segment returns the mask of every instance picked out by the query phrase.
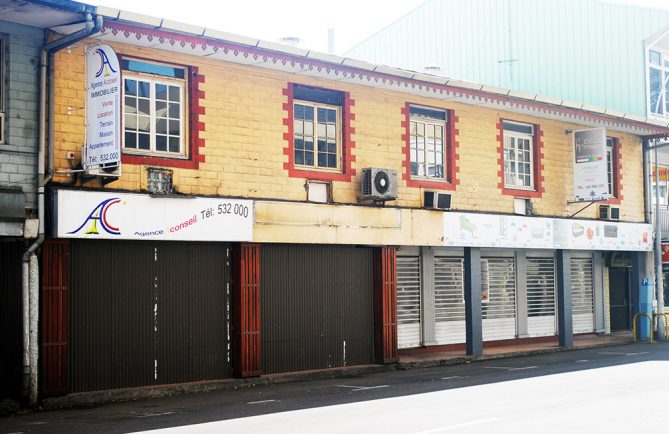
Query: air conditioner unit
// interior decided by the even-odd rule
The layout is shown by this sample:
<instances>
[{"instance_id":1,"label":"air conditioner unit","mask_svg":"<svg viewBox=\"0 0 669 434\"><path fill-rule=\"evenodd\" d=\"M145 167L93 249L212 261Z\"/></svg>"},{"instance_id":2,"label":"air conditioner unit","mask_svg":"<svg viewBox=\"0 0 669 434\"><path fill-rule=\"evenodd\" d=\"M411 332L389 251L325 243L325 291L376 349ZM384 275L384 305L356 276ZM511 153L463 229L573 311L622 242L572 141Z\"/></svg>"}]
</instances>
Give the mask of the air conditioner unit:
<instances>
[{"instance_id":1,"label":"air conditioner unit","mask_svg":"<svg viewBox=\"0 0 669 434\"><path fill-rule=\"evenodd\" d=\"M115 177L117 178L121 176L121 162L115 162L113 163L105 163L95 166L85 168L85 173L90 176L111 177ZM86 161L86 148L85 145L82 149L82 162Z\"/></svg>"},{"instance_id":2,"label":"air conditioner unit","mask_svg":"<svg viewBox=\"0 0 669 434\"><path fill-rule=\"evenodd\" d=\"M362 170L361 193L359 200L387 201L396 199L398 190L397 183L397 175L396 171L391 169L371 168L365 168Z\"/></svg>"},{"instance_id":3,"label":"air conditioner unit","mask_svg":"<svg viewBox=\"0 0 669 434\"><path fill-rule=\"evenodd\" d=\"M608 205L599 205L599 218L605 220L616 220L616 221L620 219L620 209L617 207L612 207Z\"/></svg>"},{"instance_id":4,"label":"air conditioner unit","mask_svg":"<svg viewBox=\"0 0 669 434\"><path fill-rule=\"evenodd\" d=\"M424 208L428 209L449 210L451 207L451 194L431 191L424 191Z\"/></svg>"},{"instance_id":5,"label":"air conditioner unit","mask_svg":"<svg viewBox=\"0 0 669 434\"><path fill-rule=\"evenodd\" d=\"M5 119L5 114L2 112L0 112L0 144L3 144L4 142Z\"/></svg>"}]
</instances>

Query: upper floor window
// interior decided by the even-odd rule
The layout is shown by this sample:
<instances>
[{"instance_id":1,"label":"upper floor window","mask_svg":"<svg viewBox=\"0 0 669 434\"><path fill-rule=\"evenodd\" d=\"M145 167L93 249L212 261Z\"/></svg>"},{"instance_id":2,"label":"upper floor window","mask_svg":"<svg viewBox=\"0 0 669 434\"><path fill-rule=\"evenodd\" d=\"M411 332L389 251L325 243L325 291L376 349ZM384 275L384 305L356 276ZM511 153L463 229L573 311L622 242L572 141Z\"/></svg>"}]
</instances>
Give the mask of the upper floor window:
<instances>
[{"instance_id":1,"label":"upper floor window","mask_svg":"<svg viewBox=\"0 0 669 434\"><path fill-rule=\"evenodd\" d=\"M342 116L343 96L341 92L312 88L304 86L293 85L293 127L294 161L296 168L309 169L316 169L328 171L342 171Z\"/></svg>"},{"instance_id":2,"label":"upper floor window","mask_svg":"<svg viewBox=\"0 0 669 434\"><path fill-rule=\"evenodd\" d=\"M534 190L534 126L530 124L526 124L508 121L503 121L503 140L504 146L503 153L504 163L504 187L514 189Z\"/></svg>"},{"instance_id":3,"label":"upper floor window","mask_svg":"<svg viewBox=\"0 0 669 434\"><path fill-rule=\"evenodd\" d=\"M432 180L445 180L446 168L445 150L446 127L447 118L446 111L410 106L410 129L409 133L410 147L410 172L412 178L420 178Z\"/></svg>"},{"instance_id":4,"label":"upper floor window","mask_svg":"<svg viewBox=\"0 0 669 434\"><path fill-rule=\"evenodd\" d=\"M123 117L124 139L123 146L126 153L187 158L186 135L186 68L132 59L122 59L123 79Z\"/></svg>"},{"instance_id":5,"label":"upper floor window","mask_svg":"<svg viewBox=\"0 0 669 434\"><path fill-rule=\"evenodd\" d=\"M648 97L650 114L657 116L669 117L669 53L659 52L661 51L649 50L649 56L648 73L649 93Z\"/></svg>"}]
</instances>

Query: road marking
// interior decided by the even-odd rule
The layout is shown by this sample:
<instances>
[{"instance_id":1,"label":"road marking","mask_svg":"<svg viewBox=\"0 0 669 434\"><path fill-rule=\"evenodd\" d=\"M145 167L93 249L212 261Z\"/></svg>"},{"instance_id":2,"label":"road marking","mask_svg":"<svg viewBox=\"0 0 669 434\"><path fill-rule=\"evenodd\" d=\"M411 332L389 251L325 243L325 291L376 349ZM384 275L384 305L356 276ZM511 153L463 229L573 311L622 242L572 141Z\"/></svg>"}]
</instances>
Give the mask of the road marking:
<instances>
[{"instance_id":1,"label":"road marking","mask_svg":"<svg viewBox=\"0 0 669 434\"><path fill-rule=\"evenodd\" d=\"M171 411L170 412L156 413L150 413L139 415L136 416L142 418L149 417L153 417L167 415L176 413L172 411Z\"/></svg>"},{"instance_id":2,"label":"road marking","mask_svg":"<svg viewBox=\"0 0 669 434\"><path fill-rule=\"evenodd\" d=\"M578 360L575 362L580 363L584 363L589 361L585 359L581 360Z\"/></svg>"},{"instance_id":3,"label":"road marking","mask_svg":"<svg viewBox=\"0 0 669 434\"><path fill-rule=\"evenodd\" d=\"M263 400L259 401L249 402L246 404L252 405L256 404L260 404L272 402L276 402L276 400L272 399L270 400Z\"/></svg>"},{"instance_id":4,"label":"road marking","mask_svg":"<svg viewBox=\"0 0 669 434\"><path fill-rule=\"evenodd\" d=\"M451 376L449 377L444 377L440 379L443 380L447 380L456 379L465 378L469 378L469 376Z\"/></svg>"},{"instance_id":5,"label":"road marking","mask_svg":"<svg viewBox=\"0 0 669 434\"><path fill-rule=\"evenodd\" d=\"M389 385L369 386L358 386L342 385L338 385L335 387L350 388L352 392L354 392L368 390L391 387Z\"/></svg>"},{"instance_id":6,"label":"road marking","mask_svg":"<svg viewBox=\"0 0 669 434\"><path fill-rule=\"evenodd\" d=\"M470 426L475 425L487 423L499 420L499 418L490 418L486 419L463 423L455 425L448 426L414 433L415 434L429 434L436 433L453 430Z\"/></svg>"},{"instance_id":7,"label":"road marking","mask_svg":"<svg viewBox=\"0 0 669 434\"><path fill-rule=\"evenodd\" d=\"M517 367L503 367L487 366L486 369L498 369L510 371L524 370L533 369L537 368L537 366Z\"/></svg>"},{"instance_id":8,"label":"road marking","mask_svg":"<svg viewBox=\"0 0 669 434\"><path fill-rule=\"evenodd\" d=\"M599 354L606 355L621 355L630 356L648 354L648 352L646 351L644 352L634 352L630 353L618 352L599 352Z\"/></svg>"}]
</instances>

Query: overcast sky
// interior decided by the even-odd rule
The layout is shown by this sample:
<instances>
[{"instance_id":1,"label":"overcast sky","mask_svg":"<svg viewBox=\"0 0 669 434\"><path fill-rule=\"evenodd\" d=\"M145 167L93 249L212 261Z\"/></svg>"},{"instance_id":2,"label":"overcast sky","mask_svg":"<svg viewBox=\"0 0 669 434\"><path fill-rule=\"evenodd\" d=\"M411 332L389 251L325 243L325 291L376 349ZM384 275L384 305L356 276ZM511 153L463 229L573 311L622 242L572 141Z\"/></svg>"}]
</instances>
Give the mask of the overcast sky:
<instances>
[{"instance_id":1,"label":"overcast sky","mask_svg":"<svg viewBox=\"0 0 669 434\"><path fill-rule=\"evenodd\" d=\"M426 0L210 0L188 0L184 2L173 2L162 0L94 0L86 2L202 26L269 41L277 41L283 37L299 37L302 41L301 46L325 52L328 45L328 28L335 28L335 53L342 54L354 45L422 4ZM669 9L669 0L609 0L611 1Z\"/></svg>"}]
</instances>

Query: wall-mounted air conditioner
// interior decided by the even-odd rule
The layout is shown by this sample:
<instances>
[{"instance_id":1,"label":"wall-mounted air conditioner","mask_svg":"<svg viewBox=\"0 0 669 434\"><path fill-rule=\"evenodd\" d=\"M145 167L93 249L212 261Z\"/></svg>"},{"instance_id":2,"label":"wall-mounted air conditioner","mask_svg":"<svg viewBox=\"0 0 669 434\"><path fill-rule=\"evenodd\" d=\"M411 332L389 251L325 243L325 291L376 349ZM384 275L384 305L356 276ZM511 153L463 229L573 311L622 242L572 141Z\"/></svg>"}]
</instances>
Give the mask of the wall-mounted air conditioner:
<instances>
[{"instance_id":1,"label":"wall-mounted air conditioner","mask_svg":"<svg viewBox=\"0 0 669 434\"><path fill-rule=\"evenodd\" d=\"M387 201L396 199L398 190L397 181L397 175L396 171L391 169L371 168L366 168L362 170L361 193L359 200Z\"/></svg>"},{"instance_id":2,"label":"wall-mounted air conditioner","mask_svg":"<svg viewBox=\"0 0 669 434\"><path fill-rule=\"evenodd\" d=\"M451 206L451 194L432 191L424 191L424 208L429 209L446 210L450 210Z\"/></svg>"},{"instance_id":3,"label":"wall-mounted air conditioner","mask_svg":"<svg viewBox=\"0 0 669 434\"><path fill-rule=\"evenodd\" d=\"M620 220L620 211L619 207L614 207L607 205L599 205L599 218L603 220L611 220L615 221Z\"/></svg>"}]
</instances>

